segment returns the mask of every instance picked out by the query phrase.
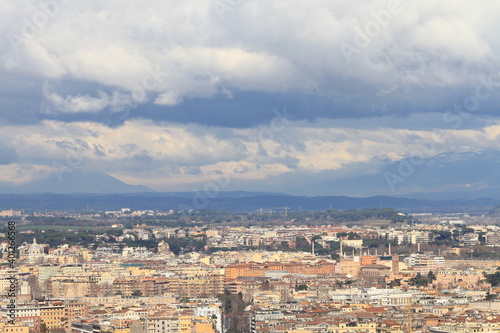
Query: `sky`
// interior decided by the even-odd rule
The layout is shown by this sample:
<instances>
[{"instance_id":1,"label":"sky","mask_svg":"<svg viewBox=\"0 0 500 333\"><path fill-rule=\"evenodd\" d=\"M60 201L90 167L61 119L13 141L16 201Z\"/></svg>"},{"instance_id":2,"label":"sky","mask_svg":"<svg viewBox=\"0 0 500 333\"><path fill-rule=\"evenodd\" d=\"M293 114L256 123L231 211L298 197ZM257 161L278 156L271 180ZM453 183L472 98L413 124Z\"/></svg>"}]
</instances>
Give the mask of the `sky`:
<instances>
[{"instance_id":1,"label":"sky","mask_svg":"<svg viewBox=\"0 0 500 333\"><path fill-rule=\"evenodd\" d=\"M500 1L419 1L377 0L354 2L335 0L151 0L146 3L132 0L86 1L52 0L0 0L0 182L22 185L54 174L79 169L106 173L129 184L144 185L156 191L181 191L204 190L208 193L231 190L264 191L311 195L337 193L325 184L333 180L379 174L388 187L405 172L395 169L392 176L381 172L385 166L410 158L423 159L450 152L500 151L500 121L497 115L500 98L500 41L498 17ZM320 190L303 191L318 182L326 186Z\"/></svg>"}]
</instances>

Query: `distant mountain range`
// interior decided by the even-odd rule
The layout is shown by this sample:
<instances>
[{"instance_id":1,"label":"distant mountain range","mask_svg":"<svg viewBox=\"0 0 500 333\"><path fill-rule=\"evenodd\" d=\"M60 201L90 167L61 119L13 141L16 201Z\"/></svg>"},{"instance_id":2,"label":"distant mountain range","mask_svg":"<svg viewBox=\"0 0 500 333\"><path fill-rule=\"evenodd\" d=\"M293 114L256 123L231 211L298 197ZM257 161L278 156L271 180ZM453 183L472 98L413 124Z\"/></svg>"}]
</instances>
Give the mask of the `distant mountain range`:
<instances>
[{"instance_id":1,"label":"distant mountain range","mask_svg":"<svg viewBox=\"0 0 500 333\"><path fill-rule=\"evenodd\" d=\"M335 180L315 182L295 190L286 192L328 195L369 196L382 195L412 197L412 198L463 199L488 198L500 199L500 151L478 151L476 152L448 152L425 158L406 157L397 161L386 160L382 161L373 161L372 164L377 165L376 171L372 171L368 174L339 177ZM361 170L370 169L369 163L352 166Z\"/></svg>"},{"instance_id":2,"label":"distant mountain range","mask_svg":"<svg viewBox=\"0 0 500 333\"><path fill-rule=\"evenodd\" d=\"M117 210L124 208L130 208L134 210L159 210L166 211L172 209L176 211L183 211L207 209L216 210L225 210L239 212L255 212L261 209L277 211L287 211L309 210L324 211L330 209L344 210L349 209L376 208L392 208L407 212L454 212L485 213L491 210L499 202L491 199L461 200L431 200L415 199L380 196L361 198L334 196L321 196L313 197L282 195L265 195L248 192L243 195L240 191L233 196L232 192L225 192L218 196L209 198L203 196L198 193L188 192L180 194L147 192L147 193L109 194L0 194L0 209L11 209L75 211L92 210L92 211Z\"/></svg>"},{"instance_id":3,"label":"distant mountain range","mask_svg":"<svg viewBox=\"0 0 500 333\"><path fill-rule=\"evenodd\" d=\"M119 193L124 193L153 192L148 187L140 185L130 185L121 181L116 178L103 173L88 171L81 169L70 169L58 174L54 172L44 179L21 185L16 186L6 183L0 183L0 193L11 193L15 194L28 193Z\"/></svg>"},{"instance_id":4,"label":"distant mountain range","mask_svg":"<svg viewBox=\"0 0 500 333\"><path fill-rule=\"evenodd\" d=\"M55 173L41 180L17 186L0 182L0 209L68 209L81 210L87 207L99 210L109 210L122 208L163 210L218 209L237 211L255 211L261 209L279 209L285 207L294 210L313 210L367 208L392 208L410 211L468 210L475 209L490 209L500 201L500 151L478 151L464 153L450 152L423 159L408 157L395 161L390 159L374 161L376 171L360 176L351 176L327 178L320 182L308 181L301 187L294 190L290 187L287 193L300 193L300 196L280 193L233 191L221 191L214 196L206 197L202 193L184 192L156 193L145 186L127 184L109 175L80 169L69 170L59 175Z\"/></svg>"},{"instance_id":5,"label":"distant mountain range","mask_svg":"<svg viewBox=\"0 0 500 333\"><path fill-rule=\"evenodd\" d=\"M352 165L350 174L339 174L334 170L314 175L293 176L284 174L273 177L273 187L284 193L298 195L346 196L363 197L384 195L385 196L418 198L425 199L468 199L487 198L500 199L500 151L478 151L476 152L448 152L425 158L408 157L394 161L394 156L383 157L369 163L361 163ZM107 174L78 169L70 169L58 174L54 173L43 179L34 182L16 186L9 183L0 183L0 193L11 193L15 194L26 193L136 193L153 192L148 187L139 185L129 185ZM249 192L241 191L231 191L230 197L247 197ZM182 192L171 192L169 196L185 197L190 195ZM276 194L265 190L251 193ZM233 186L243 188L249 184L239 186L236 179ZM262 181L262 190L271 187ZM222 192L217 195L222 197L227 195Z\"/></svg>"}]
</instances>

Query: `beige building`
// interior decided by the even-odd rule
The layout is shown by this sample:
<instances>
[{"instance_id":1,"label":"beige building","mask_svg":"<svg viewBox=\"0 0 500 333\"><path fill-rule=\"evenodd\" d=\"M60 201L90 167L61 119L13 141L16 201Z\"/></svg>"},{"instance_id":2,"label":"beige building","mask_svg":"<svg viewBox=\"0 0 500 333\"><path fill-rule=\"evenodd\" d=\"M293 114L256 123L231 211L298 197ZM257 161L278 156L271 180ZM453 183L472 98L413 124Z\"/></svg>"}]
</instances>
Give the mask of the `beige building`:
<instances>
[{"instance_id":1,"label":"beige building","mask_svg":"<svg viewBox=\"0 0 500 333\"><path fill-rule=\"evenodd\" d=\"M63 303L55 303L53 304L48 304L40 305L40 313L41 323L46 325L47 329L62 328L66 322L62 319L66 318L66 311L65 307Z\"/></svg>"},{"instance_id":2,"label":"beige building","mask_svg":"<svg viewBox=\"0 0 500 333\"><path fill-rule=\"evenodd\" d=\"M22 322L17 322L13 325L7 323L1 322L0 323L0 333L29 333L29 327L25 324Z\"/></svg>"},{"instance_id":3,"label":"beige building","mask_svg":"<svg viewBox=\"0 0 500 333\"><path fill-rule=\"evenodd\" d=\"M358 323L358 324L354 326L352 325L348 325L348 323L339 323L338 326L332 326L328 327L328 332L335 333L376 333L377 331L377 327L376 323L372 322L370 323Z\"/></svg>"},{"instance_id":4,"label":"beige building","mask_svg":"<svg viewBox=\"0 0 500 333\"><path fill-rule=\"evenodd\" d=\"M63 279L55 279L51 281L52 292L53 298L66 299L76 299L81 298L88 295L89 283L83 278L77 278L73 279L65 278Z\"/></svg>"}]
</instances>

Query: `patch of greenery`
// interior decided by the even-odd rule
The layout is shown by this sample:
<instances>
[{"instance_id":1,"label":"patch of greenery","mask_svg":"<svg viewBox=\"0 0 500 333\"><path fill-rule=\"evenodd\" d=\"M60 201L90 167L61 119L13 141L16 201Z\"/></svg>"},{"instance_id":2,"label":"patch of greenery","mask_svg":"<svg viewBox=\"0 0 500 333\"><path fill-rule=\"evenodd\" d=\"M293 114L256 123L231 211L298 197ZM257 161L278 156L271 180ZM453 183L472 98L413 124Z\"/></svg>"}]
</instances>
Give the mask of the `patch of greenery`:
<instances>
[{"instance_id":1,"label":"patch of greenery","mask_svg":"<svg viewBox=\"0 0 500 333\"><path fill-rule=\"evenodd\" d=\"M494 287L498 286L500 283L500 267L498 267L496 272L491 274L486 274L484 271L483 274L487 282L489 283Z\"/></svg>"}]
</instances>

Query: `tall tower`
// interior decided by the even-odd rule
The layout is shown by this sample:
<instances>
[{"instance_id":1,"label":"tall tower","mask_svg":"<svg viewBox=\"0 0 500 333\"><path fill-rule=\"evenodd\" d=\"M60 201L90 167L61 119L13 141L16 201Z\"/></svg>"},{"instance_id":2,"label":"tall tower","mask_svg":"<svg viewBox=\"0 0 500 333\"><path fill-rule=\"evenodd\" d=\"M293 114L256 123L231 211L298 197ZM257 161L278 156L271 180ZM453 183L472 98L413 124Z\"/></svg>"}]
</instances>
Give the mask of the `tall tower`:
<instances>
[{"instance_id":1,"label":"tall tower","mask_svg":"<svg viewBox=\"0 0 500 333\"><path fill-rule=\"evenodd\" d=\"M392 256L392 272L394 275L398 275L399 273L399 255L395 254L397 255Z\"/></svg>"}]
</instances>

